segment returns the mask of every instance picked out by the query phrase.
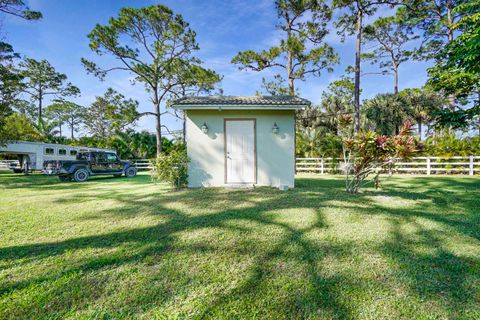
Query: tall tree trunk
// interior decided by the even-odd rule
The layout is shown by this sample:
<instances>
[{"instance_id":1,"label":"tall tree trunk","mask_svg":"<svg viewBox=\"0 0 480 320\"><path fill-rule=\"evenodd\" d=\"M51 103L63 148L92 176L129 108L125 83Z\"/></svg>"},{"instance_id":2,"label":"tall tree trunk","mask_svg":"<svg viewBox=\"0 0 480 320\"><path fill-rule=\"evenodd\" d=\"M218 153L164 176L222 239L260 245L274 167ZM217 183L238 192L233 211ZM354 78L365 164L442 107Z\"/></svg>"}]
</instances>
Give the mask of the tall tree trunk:
<instances>
[{"instance_id":1,"label":"tall tree trunk","mask_svg":"<svg viewBox=\"0 0 480 320\"><path fill-rule=\"evenodd\" d=\"M162 141L161 126L161 122L160 103L158 102L155 103L155 107L156 129L156 143L157 151L156 153L158 158L161 155L162 151L162 146L161 139Z\"/></svg>"},{"instance_id":2,"label":"tall tree trunk","mask_svg":"<svg viewBox=\"0 0 480 320\"><path fill-rule=\"evenodd\" d=\"M73 120L70 127L71 131L70 134L71 132L71 137L72 141L74 138L74 127Z\"/></svg>"},{"instance_id":3,"label":"tall tree trunk","mask_svg":"<svg viewBox=\"0 0 480 320\"><path fill-rule=\"evenodd\" d=\"M399 80L398 75L398 66L395 62L393 65L394 71L394 94L397 95L398 95L399 91L398 84Z\"/></svg>"},{"instance_id":4,"label":"tall tree trunk","mask_svg":"<svg viewBox=\"0 0 480 320\"><path fill-rule=\"evenodd\" d=\"M38 93L38 125L39 129L43 131L43 123L42 118L43 120L42 109L43 91L41 87L40 86Z\"/></svg>"},{"instance_id":5,"label":"tall tree trunk","mask_svg":"<svg viewBox=\"0 0 480 320\"><path fill-rule=\"evenodd\" d=\"M287 57L287 73L289 89L289 94L292 96L296 95L295 94L294 81L293 76L293 72L292 68L293 62L292 53L289 51L288 50Z\"/></svg>"},{"instance_id":6,"label":"tall tree trunk","mask_svg":"<svg viewBox=\"0 0 480 320\"><path fill-rule=\"evenodd\" d=\"M420 138L421 141L422 139L422 125L421 121L418 121L418 130Z\"/></svg>"},{"instance_id":7,"label":"tall tree trunk","mask_svg":"<svg viewBox=\"0 0 480 320\"><path fill-rule=\"evenodd\" d=\"M354 133L360 132L360 86L361 50L362 25L363 12L359 7L357 14L356 39L356 45L355 68L355 72L354 95L354 104L355 110L354 129Z\"/></svg>"},{"instance_id":8,"label":"tall tree trunk","mask_svg":"<svg viewBox=\"0 0 480 320\"><path fill-rule=\"evenodd\" d=\"M287 66L286 64L288 82L289 90L289 95L294 96L295 94L294 82L293 75L293 58L292 53L287 47ZM286 12L285 13L285 18L287 22L287 41L289 40L291 35L292 29L292 23L289 17L288 11Z\"/></svg>"},{"instance_id":9,"label":"tall tree trunk","mask_svg":"<svg viewBox=\"0 0 480 320\"><path fill-rule=\"evenodd\" d=\"M452 27L453 23L452 12L452 1L447 0L446 2L447 10L447 22L448 24L447 28L448 32L447 35L448 39L448 43L450 43L454 40L454 36ZM454 111L456 105L455 100L455 96L451 93L448 97L448 102L450 110Z\"/></svg>"},{"instance_id":10,"label":"tall tree trunk","mask_svg":"<svg viewBox=\"0 0 480 320\"><path fill-rule=\"evenodd\" d=\"M59 124L59 134L61 138L62 135L62 124Z\"/></svg>"},{"instance_id":11,"label":"tall tree trunk","mask_svg":"<svg viewBox=\"0 0 480 320\"><path fill-rule=\"evenodd\" d=\"M154 105L155 110L156 130L156 152L157 158L161 155L162 151L162 143L161 122L161 109L160 104L163 97L159 97L158 88L158 84L155 84L152 88L153 94L152 101Z\"/></svg>"},{"instance_id":12,"label":"tall tree trunk","mask_svg":"<svg viewBox=\"0 0 480 320\"><path fill-rule=\"evenodd\" d=\"M102 139L107 139L107 131L105 126L103 124L101 128L101 133Z\"/></svg>"}]
</instances>

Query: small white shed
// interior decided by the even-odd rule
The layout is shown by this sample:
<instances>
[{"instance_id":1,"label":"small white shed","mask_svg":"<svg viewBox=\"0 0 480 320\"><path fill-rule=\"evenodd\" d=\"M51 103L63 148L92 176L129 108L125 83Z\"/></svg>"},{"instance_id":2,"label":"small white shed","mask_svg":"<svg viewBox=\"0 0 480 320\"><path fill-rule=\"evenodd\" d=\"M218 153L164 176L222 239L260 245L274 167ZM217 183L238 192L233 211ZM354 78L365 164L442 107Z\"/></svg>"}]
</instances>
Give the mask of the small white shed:
<instances>
[{"instance_id":1,"label":"small white shed","mask_svg":"<svg viewBox=\"0 0 480 320\"><path fill-rule=\"evenodd\" d=\"M307 100L290 96L257 96L249 97L227 96L210 96L208 97L186 97L173 102L171 107L183 110L186 116L186 137L187 151L190 161L188 171L189 187L230 186L253 186L294 187L295 163L295 111L307 107L311 103Z\"/></svg>"}]
</instances>

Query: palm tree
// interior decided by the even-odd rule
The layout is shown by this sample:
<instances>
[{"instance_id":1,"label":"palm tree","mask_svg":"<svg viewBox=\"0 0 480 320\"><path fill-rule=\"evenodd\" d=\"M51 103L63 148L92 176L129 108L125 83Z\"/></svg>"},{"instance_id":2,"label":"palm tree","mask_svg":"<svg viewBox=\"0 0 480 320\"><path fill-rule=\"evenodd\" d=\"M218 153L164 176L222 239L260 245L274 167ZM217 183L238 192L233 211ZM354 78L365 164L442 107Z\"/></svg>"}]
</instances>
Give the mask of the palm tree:
<instances>
[{"instance_id":1,"label":"palm tree","mask_svg":"<svg viewBox=\"0 0 480 320\"><path fill-rule=\"evenodd\" d=\"M400 94L405 102L410 106L411 111L411 115L417 124L418 128L418 133L421 139L422 135L422 124L427 124L433 121L437 112L441 110L446 103L445 98L444 98L436 93L425 89L406 89L402 91L401 90Z\"/></svg>"},{"instance_id":2,"label":"palm tree","mask_svg":"<svg viewBox=\"0 0 480 320\"><path fill-rule=\"evenodd\" d=\"M326 115L326 121L330 127L334 129L335 133L339 136L341 135L341 127L339 124L339 119L344 115L348 114L353 113L353 104L351 104L348 98L344 96L330 94L324 96L321 103L321 106Z\"/></svg>"},{"instance_id":3,"label":"palm tree","mask_svg":"<svg viewBox=\"0 0 480 320\"><path fill-rule=\"evenodd\" d=\"M52 121L44 118L41 124L32 122L32 125L38 133L42 140L50 141L54 141L56 136L59 134L58 126L58 122L56 121Z\"/></svg>"},{"instance_id":4,"label":"palm tree","mask_svg":"<svg viewBox=\"0 0 480 320\"><path fill-rule=\"evenodd\" d=\"M320 156L318 143L323 133L320 128L309 128L307 127L297 133L297 139L296 143L297 149L297 154L301 156L308 157L318 157Z\"/></svg>"},{"instance_id":5,"label":"palm tree","mask_svg":"<svg viewBox=\"0 0 480 320\"><path fill-rule=\"evenodd\" d=\"M132 147L135 153L137 158L152 158L155 156L156 148L156 140L155 135L150 133L146 131L138 132L131 135L132 143Z\"/></svg>"},{"instance_id":6,"label":"palm tree","mask_svg":"<svg viewBox=\"0 0 480 320\"><path fill-rule=\"evenodd\" d=\"M342 143L341 138L334 133L330 132L325 127L318 127L316 128L306 128L297 133L297 139L296 143L297 151L297 155L301 156L314 158L319 157L331 157L335 158L340 156L342 152Z\"/></svg>"},{"instance_id":7,"label":"palm tree","mask_svg":"<svg viewBox=\"0 0 480 320\"><path fill-rule=\"evenodd\" d=\"M110 139L110 143L123 158L127 158L146 159L155 157L156 151L156 139L155 135L146 131L139 132L135 132L132 130L128 130L124 132L118 132ZM162 147L164 151L168 153L172 146L172 142L166 138L162 138Z\"/></svg>"},{"instance_id":8,"label":"palm tree","mask_svg":"<svg viewBox=\"0 0 480 320\"><path fill-rule=\"evenodd\" d=\"M371 99L364 102L365 115L367 119L368 126L374 131L381 134L386 134L390 135L394 134L398 134L403 123L411 118L411 109L409 104L400 96L393 94L379 94Z\"/></svg>"}]
</instances>

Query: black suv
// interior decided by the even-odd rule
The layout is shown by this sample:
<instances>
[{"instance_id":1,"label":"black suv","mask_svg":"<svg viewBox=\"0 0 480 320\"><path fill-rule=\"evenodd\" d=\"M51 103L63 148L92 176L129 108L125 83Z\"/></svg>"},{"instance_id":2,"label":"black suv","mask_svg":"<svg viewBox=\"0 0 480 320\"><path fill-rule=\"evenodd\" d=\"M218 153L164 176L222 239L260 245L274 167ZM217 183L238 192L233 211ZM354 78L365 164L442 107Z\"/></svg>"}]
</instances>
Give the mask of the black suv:
<instances>
[{"instance_id":1,"label":"black suv","mask_svg":"<svg viewBox=\"0 0 480 320\"><path fill-rule=\"evenodd\" d=\"M76 160L69 160L63 161L59 160L47 161L44 162L42 172L48 175L57 175L61 181L68 181L73 180L77 182L82 182L87 181L90 176L99 175L114 175L115 177L119 177L123 174L127 177L134 177L138 171L132 162L120 160L115 153L107 152L82 152L77 154Z\"/></svg>"}]
</instances>

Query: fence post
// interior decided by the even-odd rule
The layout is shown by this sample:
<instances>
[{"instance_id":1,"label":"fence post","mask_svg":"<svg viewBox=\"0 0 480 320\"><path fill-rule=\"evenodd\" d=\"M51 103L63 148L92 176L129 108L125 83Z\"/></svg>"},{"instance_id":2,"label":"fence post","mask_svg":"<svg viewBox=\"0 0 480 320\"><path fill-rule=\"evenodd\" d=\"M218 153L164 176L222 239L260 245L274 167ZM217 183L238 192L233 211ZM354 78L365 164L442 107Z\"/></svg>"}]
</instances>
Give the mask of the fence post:
<instances>
[{"instance_id":1,"label":"fence post","mask_svg":"<svg viewBox=\"0 0 480 320\"><path fill-rule=\"evenodd\" d=\"M474 175L474 160L473 156L470 156L469 159L469 175L472 176Z\"/></svg>"},{"instance_id":2,"label":"fence post","mask_svg":"<svg viewBox=\"0 0 480 320\"><path fill-rule=\"evenodd\" d=\"M321 173L323 176L324 172L324 159L322 156L321 161Z\"/></svg>"},{"instance_id":3,"label":"fence post","mask_svg":"<svg viewBox=\"0 0 480 320\"><path fill-rule=\"evenodd\" d=\"M430 175L431 173L431 161L430 157L427 157L427 175Z\"/></svg>"}]
</instances>

